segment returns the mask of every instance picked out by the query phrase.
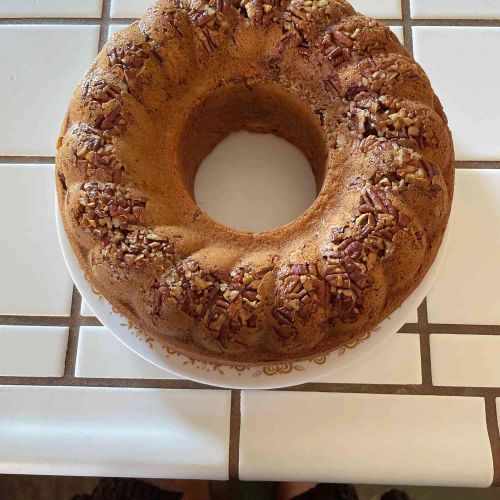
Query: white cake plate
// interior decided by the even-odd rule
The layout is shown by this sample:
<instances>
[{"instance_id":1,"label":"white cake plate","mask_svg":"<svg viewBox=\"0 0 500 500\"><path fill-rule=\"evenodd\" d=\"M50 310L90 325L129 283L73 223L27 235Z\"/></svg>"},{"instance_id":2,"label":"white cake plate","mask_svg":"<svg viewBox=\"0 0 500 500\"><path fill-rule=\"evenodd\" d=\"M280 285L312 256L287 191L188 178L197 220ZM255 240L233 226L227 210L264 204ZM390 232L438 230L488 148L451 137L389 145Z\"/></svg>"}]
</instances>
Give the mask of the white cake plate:
<instances>
[{"instance_id":1,"label":"white cake plate","mask_svg":"<svg viewBox=\"0 0 500 500\"><path fill-rule=\"evenodd\" d=\"M264 389L279 388L311 382L328 375L330 380L335 372L345 369L373 351L382 347L408 320L426 296L433 283L444 260L448 242L449 224L440 249L434 262L420 284L399 308L366 336L336 350L301 361L247 366L235 366L207 363L184 355L156 340L145 335L129 325L128 319L116 312L107 300L93 291L82 270L67 238L56 201L56 217L58 234L63 254L71 276L80 293L101 323L125 345L140 356L158 367L182 377L198 382L227 388L244 389Z\"/></svg>"}]
</instances>

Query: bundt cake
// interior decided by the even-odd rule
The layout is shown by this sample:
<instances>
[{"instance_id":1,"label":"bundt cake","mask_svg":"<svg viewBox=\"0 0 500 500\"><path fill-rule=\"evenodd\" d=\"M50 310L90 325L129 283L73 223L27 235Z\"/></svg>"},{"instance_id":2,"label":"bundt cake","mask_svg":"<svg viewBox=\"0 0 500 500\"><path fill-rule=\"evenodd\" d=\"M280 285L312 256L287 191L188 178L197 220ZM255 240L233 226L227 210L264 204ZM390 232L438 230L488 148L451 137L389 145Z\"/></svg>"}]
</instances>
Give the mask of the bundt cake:
<instances>
[{"instance_id":1,"label":"bundt cake","mask_svg":"<svg viewBox=\"0 0 500 500\"><path fill-rule=\"evenodd\" d=\"M106 44L74 93L57 144L57 193L64 226L73 249L90 282L129 322L175 349L198 359L243 363L298 359L331 350L374 328L397 307L420 282L437 254L448 219L454 186L453 146L445 115L424 72L387 27L358 13L344 0L160 0L139 21L117 33ZM298 219L282 227L261 233L244 233L216 223L197 207L193 193L194 176L201 161L227 134L240 129L279 135L299 147L309 159L317 184L318 198Z\"/></svg>"}]
</instances>

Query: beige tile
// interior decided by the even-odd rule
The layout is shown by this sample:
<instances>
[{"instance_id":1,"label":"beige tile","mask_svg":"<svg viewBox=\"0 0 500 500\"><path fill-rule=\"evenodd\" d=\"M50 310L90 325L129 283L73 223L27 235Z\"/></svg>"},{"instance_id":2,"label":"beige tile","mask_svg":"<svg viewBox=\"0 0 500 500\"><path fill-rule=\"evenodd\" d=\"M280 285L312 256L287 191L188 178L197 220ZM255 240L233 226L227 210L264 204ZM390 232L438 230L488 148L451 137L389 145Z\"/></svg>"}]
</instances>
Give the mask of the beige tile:
<instances>
[{"instance_id":1,"label":"beige tile","mask_svg":"<svg viewBox=\"0 0 500 500\"><path fill-rule=\"evenodd\" d=\"M486 335L466 335L436 334L430 336L432 375L433 384L439 386L484 387L500 387L500 336Z\"/></svg>"},{"instance_id":2,"label":"beige tile","mask_svg":"<svg viewBox=\"0 0 500 500\"><path fill-rule=\"evenodd\" d=\"M417 485L490 486L493 475L493 468L490 445L486 427L484 399L477 398L320 393L245 391L242 395L241 409L240 462L240 478L244 480L309 481L361 482L369 484L413 484Z\"/></svg>"},{"instance_id":3,"label":"beige tile","mask_svg":"<svg viewBox=\"0 0 500 500\"><path fill-rule=\"evenodd\" d=\"M474 324L494 325L500 323L500 297L497 284L500 280L500 267L498 263L498 251L500 244L500 170L457 170L454 202L450 237L448 249L445 261L428 296L427 304L429 321L433 323Z\"/></svg>"},{"instance_id":4,"label":"beige tile","mask_svg":"<svg viewBox=\"0 0 500 500\"><path fill-rule=\"evenodd\" d=\"M420 339L418 334L396 334L391 339L357 362L336 373L321 378L317 382L340 383L377 384L422 384L420 349Z\"/></svg>"}]
</instances>

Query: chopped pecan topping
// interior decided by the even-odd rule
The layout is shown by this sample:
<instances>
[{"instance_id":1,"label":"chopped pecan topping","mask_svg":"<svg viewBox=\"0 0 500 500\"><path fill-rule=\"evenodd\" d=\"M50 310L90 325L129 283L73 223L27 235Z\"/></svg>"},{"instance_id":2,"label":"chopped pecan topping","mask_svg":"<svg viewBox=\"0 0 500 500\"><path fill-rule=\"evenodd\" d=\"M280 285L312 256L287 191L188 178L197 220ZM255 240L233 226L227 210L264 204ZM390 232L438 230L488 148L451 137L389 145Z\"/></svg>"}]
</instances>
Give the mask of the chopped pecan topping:
<instances>
[{"instance_id":1,"label":"chopped pecan topping","mask_svg":"<svg viewBox=\"0 0 500 500\"><path fill-rule=\"evenodd\" d=\"M354 12L348 4L334 0L291 0L286 6L280 17L280 22L282 27L283 35L279 46L281 50L288 46L301 47L300 53L307 56L310 43L310 39L316 38L314 34L311 38L311 30L321 29L326 25L334 23L340 19L343 15L350 14Z\"/></svg>"},{"instance_id":2,"label":"chopped pecan topping","mask_svg":"<svg viewBox=\"0 0 500 500\"><path fill-rule=\"evenodd\" d=\"M128 122L127 118L123 110L121 101L117 99L114 99L109 101L102 103L101 107L102 111L102 115L99 116L95 123L95 127L103 132L106 137L122 134L125 130Z\"/></svg>"},{"instance_id":3,"label":"chopped pecan topping","mask_svg":"<svg viewBox=\"0 0 500 500\"><path fill-rule=\"evenodd\" d=\"M127 89L125 85L123 89L117 85L107 82L104 80L99 80L95 81L87 81L83 87L83 97L102 104L109 101L118 99Z\"/></svg>"},{"instance_id":4,"label":"chopped pecan topping","mask_svg":"<svg viewBox=\"0 0 500 500\"><path fill-rule=\"evenodd\" d=\"M250 328L255 328L257 324L256 310L261 300L258 290L262 278L271 268L263 269L257 272L250 266L239 267L230 273L226 273L215 271L208 272L202 269L198 262L191 260L180 260L164 275L154 284L151 301L153 314L160 315L163 303L169 299L180 306L183 311L190 316L202 320L214 337L220 340L226 339L230 334L238 334L243 327Z\"/></svg>"},{"instance_id":5,"label":"chopped pecan topping","mask_svg":"<svg viewBox=\"0 0 500 500\"><path fill-rule=\"evenodd\" d=\"M92 182L85 182L82 186L79 193L79 205L74 211L74 215L81 228L86 232L91 233L94 238L108 242L115 229L126 230L133 224L140 224L142 214L145 208L147 200L143 198L133 198L129 189L114 183Z\"/></svg>"},{"instance_id":6,"label":"chopped pecan topping","mask_svg":"<svg viewBox=\"0 0 500 500\"><path fill-rule=\"evenodd\" d=\"M325 247L324 260L326 264L325 272L325 280L329 283L330 302L333 307L333 317L339 317L344 321L355 321L363 306L363 296L365 292L373 283L373 278L370 272L377 261L391 254L394 249L394 237L400 231L406 230L410 222L409 218L393 206L382 189L365 182L360 192L360 203L357 214L347 226L333 229L331 242Z\"/></svg>"},{"instance_id":7,"label":"chopped pecan topping","mask_svg":"<svg viewBox=\"0 0 500 500\"><path fill-rule=\"evenodd\" d=\"M140 90L142 86L142 81L140 77L142 72L145 60L149 58L149 53L146 49L148 48L147 44L136 44L130 41L126 47L113 47L108 53L109 66L119 68L129 89L133 89Z\"/></svg>"},{"instance_id":8,"label":"chopped pecan topping","mask_svg":"<svg viewBox=\"0 0 500 500\"><path fill-rule=\"evenodd\" d=\"M236 0L236 6L239 10L239 12L253 22L258 23L263 22L264 16L271 13L277 4L276 0Z\"/></svg>"},{"instance_id":9,"label":"chopped pecan topping","mask_svg":"<svg viewBox=\"0 0 500 500\"><path fill-rule=\"evenodd\" d=\"M119 183L121 180L121 176L125 166L116 158L114 151L114 146L99 130L88 128L79 142L74 151L76 159L76 167L87 177L94 176L100 171L114 183Z\"/></svg>"},{"instance_id":10,"label":"chopped pecan topping","mask_svg":"<svg viewBox=\"0 0 500 500\"><path fill-rule=\"evenodd\" d=\"M278 326L276 330L279 336L284 339L288 338L293 335L296 329L296 322L299 321L307 322L319 307L326 308L329 302L329 291L326 283L321 276L315 263L307 263L299 264L288 264L282 276L278 282L275 306L272 311L272 315L276 319Z\"/></svg>"},{"instance_id":11,"label":"chopped pecan topping","mask_svg":"<svg viewBox=\"0 0 500 500\"><path fill-rule=\"evenodd\" d=\"M208 54L214 51L224 39L223 35L230 29L230 23L226 15L229 4L228 0L191 0L185 3L185 7L188 11L188 18L195 28L196 35L202 46Z\"/></svg>"},{"instance_id":12,"label":"chopped pecan topping","mask_svg":"<svg viewBox=\"0 0 500 500\"><path fill-rule=\"evenodd\" d=\"M307 321L318 308L324 309L330 320L338 318L345 322L354 322L362 311L364 295L374 282L371 272L376 262L391 254L394 249L394 238L397 233L408 229L410 221L407 216L395 208L382 189L362 180L355 188L360 190L360 200L357 212L349 224L332 230L331 241L325 246L322 259L316 263L290 264L277 284L277 297L272 313L277 325L274 329L280 337L285 340L296 334L298 323Z\"/></svg>"},{"instance_id":13,"label":"chopped pecan topping","mask_svg":"<svg viewBox=\"0 0 500 500\"><path fill-rule=\"evenodd\" d=\"M320 41L320 47L324 55L331 63L334 68L347 61L359 61L369 56L373 56L377 54L385 54L387 51L388 39L393 36L388 29L376 21L369 19L368 24L364 18L355 18L348 22L330 26L324 33Z\"/></svg>"},{"instance_id":14,"label":"chopped pecan topping","mask_svg":"<svg viewBox=\"0 0 500 500\"><path fill-rule=\"evenodd\" d=\"M349 97L356 93L350 101L345 97L345 102L348 107L345 115L347 123L353 134L361 140L372 136L389 139L407 139L422 148L427 146L434 148L438 146L438 141L426 117L421 112L408 110L405 106L404 101L392 96L384 95L380 96L373 92L367 92L360 87L353 89Z\"/></svg>"},{"instance_id":15,"label":"chopped pecan topping","mask_svg":"<svg viewBox=\"0 0 500 500\"><path fill-rule=\"evenodd\" d=\"M312 22L320 20L329 24L338 21L342 15L353 13L352 9L347 8L345 3L334 0L291 0L286 7L287 11L294 17L294 24L300 27L306 23Z\"/></svg>"},{"instance_id":16,"label":"chopped pecan topping","mask_svg":"<svg viewBox=\"0 0 500 500\"><path fill-rule=\"evenodd\" d=\"M401 191L405 190L410 186L420 189L436 191L440 190L440 186L437 182L438 178L438 167L432 162L426 159L420 154L409 148L403 147L393 141L377 142L377 169L370 179L370 183L384 190Z\"/></svg>"},{"instance_id":17,"label":"chopped pecan topping","mask_svg":"<svg viewBox=\"0 0 500 500\"><path fill-rule=\"evenodd\" d=\"M112 234L108 234L109 242L107 246L103 249L103 256L108 263L114 266L118 266L123 268L135 265L139 265L154 259L158 259L167 260L171 262L175 261L175 248L168 238L159 236L147 228L143 228L129 225L125 228L114 228Z\"/></svg>"}]
</instances>

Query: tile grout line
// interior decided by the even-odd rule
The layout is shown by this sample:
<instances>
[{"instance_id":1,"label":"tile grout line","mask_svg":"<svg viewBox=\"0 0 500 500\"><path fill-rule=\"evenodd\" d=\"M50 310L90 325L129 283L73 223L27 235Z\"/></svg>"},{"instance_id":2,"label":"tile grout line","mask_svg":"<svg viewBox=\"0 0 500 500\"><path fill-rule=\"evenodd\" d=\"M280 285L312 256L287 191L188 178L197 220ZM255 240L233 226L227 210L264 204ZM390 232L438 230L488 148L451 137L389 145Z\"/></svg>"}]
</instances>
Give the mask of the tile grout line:
<instances>
[{"instance_id":1,"label":"tile grout line","mask_svg":"<svg viewBox=\"0 0 500 500\"><path fill-rule=\"evenodd\" d=\"M109 27L110 23L110 16L111 0L103 0L102 7L101 17L100 22L101 29L100 30L99 45L98 50L101 51L108 38Z\"/></svg>"},{"instance_id":2,"label":"tile grout line","mask_svg":"<svg viewBox=\"0 0 500 500\"><path fill-rule=\"evenodd\" d=\"M403 35L404 39L404 44L407 50L413 55L413 45L412 24L411 19L410 0L401 0L402 16Z\"/></svg>"},{"instance_id":3,"label":"tile grout line","mask_svg":"<svg viewBox=\"0 0 500 500\"><path fill-rule=\"evenodd\" d=\"M312 382L304 384L276 389L276 391L357 394L395 396L407 397L416 396L427 396L479 398L500 398L500 388L484 387L434 386L427 388L419 384L365 384L343 383ZM227 391L231 389L199 383L185 379L107 379L103 378L65 377L61 378L53 377L33 377L8 376L0 378L0 385L19 386L72 387L103 388L169 389L178 389L193 390L204 389L222 391ZM230 432L236 433L231 443L234 448L240 428L238 424ZM239 403L239 398L230 403L234 409ZM232 392L237 392L241 396L241 391L233 388ZM238 411L237 415L241 416Z\"/></svg>"},{"instance_id":4,"label":"tile grout line","mask_svg":"<svg viewBox=\"0 0 500 500\"><path fill-rule=\"evenodd\" d=\"M74 379L75 375L78 349L81 320L81 313L82 298L74 283L73 288L71 311L69 322L70 324L69 329L68 344L65 363L64 379ZM100 28L98 50L100 51L106 40L108 31L107 21L109 21L110 0L103 0L102 4L101 15L99 22Z\"/></svg>"},{"instance_id":5,"label":"tile grout line","mask_svg":"<svg viewBox=\"0 0 500 500\"><path fill-rule=\"evenodd\" d=\"M430 345L428 331L427 304L426 297L417 309L420 346L420 352L422 387L432 390L432 377L430 351ZM401 0L404 40L405 46L412 56L414 55L412 24L410 0Z\"/></svg>"},{"instance_id":6,"label":"tile grout line","mask_svg":"<svg viewBox=\"0 0 500 500\"><path fill-rule=\"evenodd\" d=\"M418 312L420 343L421 369L422 373L422 386L429 389L433 389L430 345L429 327L428 323L427 306L427 301L426 297L420 306L419 305Z\"/></svg>"},{"instance_id":7,"label":"tile grout line","mask_svg":"<svg viewBox=\"0 0 500 500\"><path fill-rule=\"evenodd\" d=\"M46 164L53 165L55 162L55 156L10 156L4 155L6 156L0 156L0 164Z\"/></svg>"},{"instance_id":8,"label":"tile grout line","mask_svg":"<svg viewBox=\"0 0 500 500\"><path fill-rule=\"evenodd\" d=\"M493 396L485 397L485 408L487 429L492 453L493 467L494 472L492 486L500 486L500 435L499 424L500 420L498 418L495 397Z\"/></svg>"},{"instance_id":9,"label":"tile grout line","mask_svg":"<svg viewBox=\"0 0 500 500\"><path fill-rule=\"evenodd\" d=\"M230 416L229 439L228 466L228 476L230 480L239 478L239 455L240 443L241 421L241 390L231 390L231 403Z\"/></svg>"},{"instance_id":10,"label":"tile grout line","mask_svg":"<svg viewBox=\"0 0 500 500\"><path fill-rule=\"evenodd\" d=\"M500 169L500 161L455 161L455 169Z\"/></svg>"},{"instance_id":11,"label":"tile grout line","mask_svg":"<svg viewBox=\"0 0 500 500\"><path fill-rule=\"evenodd\" d=\"M95 26L100 24L100 18L63 18L65 17L57 18L0 18L0 25L42 25L46 26L51 25L55 26L60 25L72 26L73 25L88 25Z\"/></svg>"},{"instance_id":12,"label":"tile grout line","mask_svg":"<svg viewBox=\"0 0 500 500\"><path fill-rule=\"evenodd\" d=\"M69 326L68 341L65 362L64 379L70 378L74 377L75 372L79 335L79 320L81 304L81 297L75 285L73 287L71 309L69 320Z\"/></svg>"}]
</instances>

